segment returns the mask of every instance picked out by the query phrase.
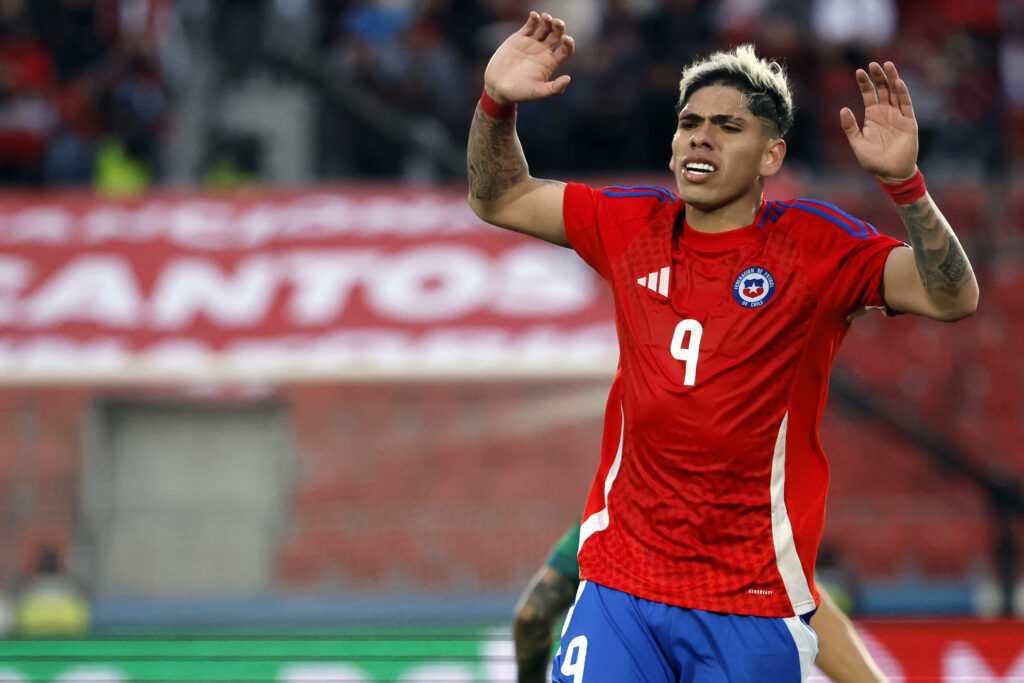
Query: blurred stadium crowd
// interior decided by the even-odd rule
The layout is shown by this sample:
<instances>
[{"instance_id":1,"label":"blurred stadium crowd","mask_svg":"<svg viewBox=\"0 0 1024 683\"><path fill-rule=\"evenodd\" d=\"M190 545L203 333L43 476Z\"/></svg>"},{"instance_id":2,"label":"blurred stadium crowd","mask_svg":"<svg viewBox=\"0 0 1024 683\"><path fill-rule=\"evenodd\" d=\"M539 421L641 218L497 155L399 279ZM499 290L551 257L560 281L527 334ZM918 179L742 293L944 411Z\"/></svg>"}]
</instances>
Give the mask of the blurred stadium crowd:
<instances>
[{"instance_id":1,"label":"blurred stadium crowd","mask_svg":"<svg viewBox=\"0 0 1024 683\"><path fill-rule=\"evenodd\" d=\"M155 167L168 108L165 75L152 49L152 25L148 24L147 3L64 0L5 0L0 7L0 183L24 185L78 185L101 181L110 164L139 166L142 172Z\"/></svg>"},{"instance_id":2,"label":"blurred stadium crowd","mask_svg":"<svg viewBox=\"0 0 1024 683\"><path fill-rule=\"evenodd\" d=\"M0 5L0 180L7 183L133 188L153 183L264 177L275 180L378 176L432 179L458 176L461 169L438 162L440 148L451 158L462 145L487 60L497 43L520 24L530 9L543 9L565 18L578 46L570 68L574 83L564 97L533 105L518 127L534 169L596 172L664 168L681 66L709 50L747 41L787 64L799 106L788 159L791 168L843 168L854 163L838 125L838 109L857 97L852 72L872 59L893 59L910 86L921 125L922 163L932 177L978 178L999 174L1024 157L1024 4L1015 0L720 0L552 0L545 5L514 0L4 0ZM195 114L196 104L239 88L280 89L282 77L305 85L296 92L304 113L301 148L310 149L312 171L274 172L267 140L232 132ZM270 70L276 82L258 78Z\"/></svg>"},{"instance_id":3,"label":"blurred stadium crowd","mask_svg":"<svg viewBox=\"0 0 1024 683\"><path fill-rule=\"evenodd\" d=\"M933 173L940 169L959 176L999 172L1010 161L999 139L1013 106L1023 104L1019 71L1012 64L1022 50L1021 3L896 0L727 0L711 3L694 0L630 0L599 2L557 0L542 8L565 18L578 50L567 69L574 81L564 97L533 105L517 124L533 166L563 170L663 169L667 161L666 143L673 129L681 66L715 49L748 41L788 66L798 108L787 163L813 167L854 165L838 123L838 109L857 97L852 71L873 59L894 59L911 88L922 129L923 163ZM368 88L406 110L430 116L443 123L453 136L461 139L467 113L478 94L486 61L499 40L517 28L533 2L451 2L419 3L331 2L329 43L342 69L348 69ZM400 150L382 157L375 148L359 149L357 173L396 173Z\"/></svg>"}]
</instances>

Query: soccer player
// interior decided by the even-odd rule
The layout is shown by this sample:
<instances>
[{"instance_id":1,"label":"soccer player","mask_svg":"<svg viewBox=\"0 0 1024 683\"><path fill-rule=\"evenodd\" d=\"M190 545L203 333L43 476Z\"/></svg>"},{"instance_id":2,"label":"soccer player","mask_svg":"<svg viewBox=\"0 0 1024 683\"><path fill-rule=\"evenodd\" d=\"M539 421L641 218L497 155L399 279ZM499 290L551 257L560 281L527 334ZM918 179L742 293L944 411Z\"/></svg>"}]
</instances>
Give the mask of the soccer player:
<instances>
[{"instance_id":1,"label":"soccer player","mask_svg":"<svg viewBox=\"0 0 1024 683\"><path fill-rule=\"evenodd\" d=\"M712 55L684 70L669 163L678 195L662 187L593 187L531 177L515 131L516 104L562 93L571 77L553 73L575 50L563 21L532 12L524 25L497 48L485 70L484 90L470 126L468 160L470 206L484 221L572 248L611 285L621 355L607 405L600 464L584 510L579 557L581 582L553 666L556 681L800 681L807 677L818 648L808 622L819 601L812 574L824 520L828 467L817 436L832 361L854 315L870 307L951 322L975 312L978 286L964 250L929 195L917 166L917 127L909 91L890 61L854 73L864 103L863 123L846 107L838 115L859 164L878 179L909 234L910 247L835 207L815 200L765 201L763 185L783 164L794 109L784 71L746 46Z\"/></svg>"},{"instance_id":2,"label":"soccer player","mask_svg":"<svg viewBox=\"0 0 1024 683\"><path fill-rule=\"evenodd\" d=\"M549 666L554 628L557 621L571 605L579 584L579 569L576 556L579 538L579 521L563 535L552 550L546 562L531 580L517 603L514 625L514 643L519 683L544 683ZM884 683L888 681L866 648L849 619L837 606L823 586L819 585L820 605L809 623L818 636L819 652L815 662L818 668L836 683Z\"/></svg>"}]
</instances>

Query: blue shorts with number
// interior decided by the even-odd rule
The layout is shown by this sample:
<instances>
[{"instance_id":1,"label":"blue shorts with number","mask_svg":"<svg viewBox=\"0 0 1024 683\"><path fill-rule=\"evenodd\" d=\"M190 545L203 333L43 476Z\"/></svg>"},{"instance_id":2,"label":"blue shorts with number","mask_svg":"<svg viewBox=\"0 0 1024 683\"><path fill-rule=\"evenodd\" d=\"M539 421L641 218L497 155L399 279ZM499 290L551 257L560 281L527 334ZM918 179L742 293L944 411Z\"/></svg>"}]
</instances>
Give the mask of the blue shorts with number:
<instances>
[{"instance_id":1,"label":"blue shorts with number","mask_svg":"<svg viewBox=\"0 0 1024 683\"><path fill-rule=\"evenodd\" d=\"M646 600L584 580L580 585L575 604L567 616L558 653L553 663L553 683L647 683L718 682L797 683L806 679L817 654L817 637L808 625L810 613L802 617L774 618L724 614L684 608Z\"/></svg>"}]
</instances>

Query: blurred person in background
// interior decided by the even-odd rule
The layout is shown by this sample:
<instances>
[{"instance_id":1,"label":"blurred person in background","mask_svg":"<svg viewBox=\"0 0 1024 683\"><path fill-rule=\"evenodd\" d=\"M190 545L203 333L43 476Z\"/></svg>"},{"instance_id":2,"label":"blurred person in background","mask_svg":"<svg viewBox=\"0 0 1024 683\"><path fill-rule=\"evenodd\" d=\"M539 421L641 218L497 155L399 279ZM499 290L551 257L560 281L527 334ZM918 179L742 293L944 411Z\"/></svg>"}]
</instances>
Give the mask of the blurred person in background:
<instances>
[{"instance_id":1,"label":"blurred person in background","mask_svg":"<svg viewBox=\"0 0 1024 683\"><path fill-rule=\"evenodd\" d=\"M891 61L854 73L864 106L863 126L848 107L840 110L840 124L860 166L877 177L908 232L912 248L832 206L815 200L765 201L764 182L782 168L794 108L784 70L778 64L758 58L750 45L717 54L684 70L669 164L680 196L659 187L605 187L531 178L515 128L516 104L564 93L571 77L553 73L575 50L563 21L532 12L527 22L495 51L484 74L485 86L471 124L467 156L470 206L486 222L574 249L613 286L621 360L609 396L600 464L581 525L580 584L554 663L555 681L606 680L805 680L819 648L808 623L820 603L812 576L823 524L828 470L817 436L832 360L854 317L873 308L953 322L975 311L979 290L963 248L928 194L917 164L919 139L910 94Z\"/></svg>"},{"instance_id":2,"label":"blurred person in background","mask_svg":"<svg viewBox=\"0 0 1024 683\"><path fill-rule=\"evenodd\" d=\"M66 574L59 554L54 548L46 547L41 550L37 559L34 574L19 593L16 605L16 631L19 636L28 638L71 637L82 635L88 630L91 618L88 601L71 578Z\"/></svg>"},{"instance_id":3,"label":"blurred person in background","mask_svg":"<svg viewBox=\"0 0 1024 683\"><path fill-rule=\"evenodd\" d=\"M581 520L577 520L552 549L545 563L532 578L517 602L513 629L518 678L518 683L544 683L550 666L554 631L559 620L573 603L579 584L579 567L576 556L579 543L579 527ZM817 583L821 599L818 610L810 620L810 626L817 633L819 650L815 665L836 683L884 683L889 680L881 671L857 633L852 623L819 579Z\"/></svg>"},{"instance_id":4,"label":"blurred person in background","mask_svg":"<svg viewBox=\"0 0 1024 683\"><path fill-rule=\"evenodd\" d=\"M173 51L165 35L176 26L175 6L166 0L143 0L128 2L81 0L1 0L0 7L0 183L27 185L93 185L102 191L133 192L149 185L159 174L161 145L169 108L161 68Z\"/></svg>"},{"instance_id":5,"label":"blurred person in background","mask_svg":"<svg viewBox=\"0 0 1024 683\"><path fill-rule=\"evenodd\" d=\"M46 44L41 40L25 0L0 0L0 184L40 184L43 180L44 156L48 137L58 123L57 111L51 99L56 83L54 58Z\"/></svg>"}]
</instances>

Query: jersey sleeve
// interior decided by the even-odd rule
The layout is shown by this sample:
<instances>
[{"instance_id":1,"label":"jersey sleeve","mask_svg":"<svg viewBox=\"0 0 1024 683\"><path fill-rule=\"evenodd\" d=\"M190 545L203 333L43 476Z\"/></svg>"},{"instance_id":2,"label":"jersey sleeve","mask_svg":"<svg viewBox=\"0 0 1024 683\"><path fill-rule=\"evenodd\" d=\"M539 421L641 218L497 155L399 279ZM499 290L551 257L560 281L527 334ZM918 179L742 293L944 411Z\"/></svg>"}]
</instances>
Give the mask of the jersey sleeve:
<instances>
[{"instance_id":1,"label":"jersey sleeve","mask_svg":"<svg viewBox=\"0 0 1024 683\"><path fill-rule=\"evenodd\" d=\"M581 517L576 522L562 537L550 552L546 564L567 577L575 580L579 579L578 551Z\"/></svg>"},{"instance_id":2,"label":"jersey sleeve","mask_svg":"<svg viewBox=\"0 0 1024 683\"><path fill-rule=\"evenodd\" d=\"M563 202L563 217L567 238L574 249L587 263L606 279L610 279L610 268L607 250L598 227L601 199L600 193L589 186L579 183L569 182L565 188Z\"/></svg>"},{"instance_id":3,"label":"jersey sleeve","mask_svg":"<svg viewBox=\"0 0 1024 683\"><path fill-rule=\"evenodd\" d=\"M586 262L607 280L611 281L611 262L625 251L632 239L655 223L673 220L682 204L674 194L665 188L650 186L608 186L598 190L580 183L567 183L563 197L563 220L568 241Z\"/></svg>"},{"instance_id":4,"label":"jersey sleeve","mask_svg":"<svg viewBox=\"0 0 1024 683\"><path fill-rule=\"evenodd\" d=\"M793 203L793 209L802 211L808 219L804 239L814 257L810 269L819 289L819 298L825 306L836 309L844 316L865 307L885 307L883 278L885 263L892 249L906 246L903 242L880 233L871 225L848 214L829 204L807 200L799 200Z\"/></svg>"}]
</instances>

